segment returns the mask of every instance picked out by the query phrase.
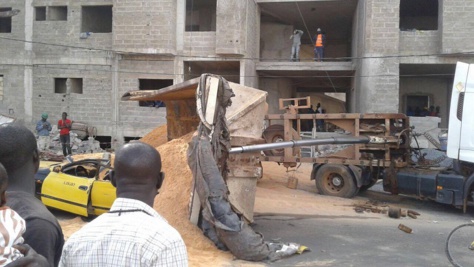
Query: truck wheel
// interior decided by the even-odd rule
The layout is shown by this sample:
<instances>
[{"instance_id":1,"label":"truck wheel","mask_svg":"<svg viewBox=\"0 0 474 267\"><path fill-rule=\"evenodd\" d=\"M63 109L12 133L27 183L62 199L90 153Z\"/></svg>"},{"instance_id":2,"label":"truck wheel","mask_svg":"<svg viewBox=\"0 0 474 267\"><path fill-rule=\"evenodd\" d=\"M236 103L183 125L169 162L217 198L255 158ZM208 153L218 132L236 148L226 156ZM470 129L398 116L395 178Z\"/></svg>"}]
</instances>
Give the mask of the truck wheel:
<instances>
[{"instance_id":1,"label":"truck wheel","mask_svg":"<svg viewBox=\"0 0 474 267\"><path fill-rule=\"evenodd\" d=\"M275 125L270 125L263 133L263 138L265 139L266 143L271 143L284 142L284 126L279 124L273 124ZM266 150L262 152L267 156L284 156L284 150L282 147L281 149L278 149ZM298 134L294 129L291 129L292 139L295 140L299 140L301 139ZM299 155L300 151L300 147L295 147L294 151L296 155Z\"/></svg>"},{"instance_id":2,"label":"truck wheel","mask_svg":"<svg viewBox=\"0 0 474 267\"><path fill-rule=\"evenodd\" d=\"M341 197L347 198L351 198L357 194L358 188L352 175L348 170L346 166L342 165L325 164L319 168L316 174L315 181L316 179L316 186L320 194Z\"/></svg>"}]
</instances>

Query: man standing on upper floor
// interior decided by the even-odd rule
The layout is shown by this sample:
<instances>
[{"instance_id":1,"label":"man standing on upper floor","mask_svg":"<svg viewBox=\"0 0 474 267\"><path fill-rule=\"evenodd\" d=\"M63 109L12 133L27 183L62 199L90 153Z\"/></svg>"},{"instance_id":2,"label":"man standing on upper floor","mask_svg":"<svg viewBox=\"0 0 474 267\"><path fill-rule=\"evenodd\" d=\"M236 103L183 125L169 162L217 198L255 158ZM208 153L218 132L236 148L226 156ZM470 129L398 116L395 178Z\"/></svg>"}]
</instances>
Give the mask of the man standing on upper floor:
<instances>
[{"instance_id":1,"label":"man standing on upper floor","mask_svg":"<svg viewBox=\"0 0 474 267\"><path fill-rule=\"evenodd\" d=\"M323 60L324 56L324 48L326 44L326 35L322 32L320 28L317 29L317 33L315 36L315 50L314 48L315 56L315 61L321 62Z\"/></svg>"},{"instance_id":2,"label":"man standing on upper floor","mask_svg":"<svg viewBox=\"0 0 474 267\"><path fill-rule=\"evenodd\" d=\"M290 37L290 40L293 39L293 41L291 53L291 61L300 61L299 56L301 41L301 36L303 35L303 31L296 29L295 29L293 33Z\"/></svg>"}]
</instances>

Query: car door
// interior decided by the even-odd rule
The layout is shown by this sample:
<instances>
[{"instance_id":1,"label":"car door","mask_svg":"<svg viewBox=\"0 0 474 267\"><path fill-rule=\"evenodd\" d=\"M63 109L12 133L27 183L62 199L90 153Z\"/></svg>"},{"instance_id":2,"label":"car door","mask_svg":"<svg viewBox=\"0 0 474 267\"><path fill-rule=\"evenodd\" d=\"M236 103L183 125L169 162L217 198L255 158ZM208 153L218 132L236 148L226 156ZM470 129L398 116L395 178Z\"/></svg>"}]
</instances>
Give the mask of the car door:
<instances>
[{"instance_id":1,"label":"car door","mask_svg":"<svg viewBox=\"0 0 474 267\"><path fill-rule=\"evenodd\" d=\"M54 171L44 180L41 191L41 201L47 206L62 210L83 216L88 216L88 201L94 179L82 174L77 170L82 170L85 168L94 168L97 164L89 162L75 162L64 166L63 166L60 171Z\"/></svg>"},{"instance_id":2,"label":"car door","mask_svg":"<svg viewBox=\"0 0 474 267\"><path fill-rule=\"evenodd\" d=\"M102 161L98 172L95 178L91 191L91 205L93 209L93 215L99 215L109 211L113 203L116 198L116 188L111 184L109 173L112 169L109 162Z\"/></svg>"},{"instance_id":3,"label":"car door","mask_svg":"<svg viewBox=\"0 0 474 267\"><path fill-rule=\"evenodd\" d=\"M116 198L116 188L112 185L110 181L96 180L93 185L91 195L91 205L94 210L94 215L99 215L103 213L108 212L113 203Z\"/></svg>"}]
</instances>

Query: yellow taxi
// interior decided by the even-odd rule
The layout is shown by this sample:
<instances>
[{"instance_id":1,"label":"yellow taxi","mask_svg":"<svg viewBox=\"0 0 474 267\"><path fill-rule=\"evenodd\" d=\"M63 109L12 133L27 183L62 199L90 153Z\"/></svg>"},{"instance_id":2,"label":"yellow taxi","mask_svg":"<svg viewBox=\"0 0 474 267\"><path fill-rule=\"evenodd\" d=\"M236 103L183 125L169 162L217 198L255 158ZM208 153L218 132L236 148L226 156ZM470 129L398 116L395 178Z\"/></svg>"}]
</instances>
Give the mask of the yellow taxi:
<instances>
[{"instance_id":1,"label":"yellow taxi","mask_svg":"<svg viewBox=\"0 0 474 267\"><path fill-rule=\"evenodd\" d=\"M48 207L65 211L86 217L99 215L108 211L116 198L116 189L111 183L108 173L112 168L110 164L110 160L100 159L85 159L69 163L61 163L53 164L48 167L41 167L35 175L36 185L36 196Z\"/></svg>"}]
</instances>

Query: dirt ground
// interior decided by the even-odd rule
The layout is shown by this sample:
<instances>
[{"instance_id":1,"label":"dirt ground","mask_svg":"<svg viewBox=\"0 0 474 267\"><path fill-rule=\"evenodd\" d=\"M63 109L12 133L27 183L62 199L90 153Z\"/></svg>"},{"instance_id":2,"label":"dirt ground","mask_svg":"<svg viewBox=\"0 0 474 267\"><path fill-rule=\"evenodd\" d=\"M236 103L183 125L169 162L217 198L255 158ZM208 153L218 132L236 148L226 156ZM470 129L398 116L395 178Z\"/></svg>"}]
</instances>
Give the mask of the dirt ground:
<instances>
[{"instance_id":1,"label":"dirt ground","mask_svg":"<svg viewBox=\"0 0 474 267\"><path fill-rule=\"evenodd\" d=\"M257 263L236 260L231 253L218 250L207 238L203 236L200 230L188 220L188 209L191 192L192 174L188 167L186 154L191 134L168 142L164 139L159 141L154 138L141 140L155 145L162 156L163 168L166 177L163 186L155 200L154 208L174 227L180 232L187 247L190 266L263 266ZM335 216L349 213L353 216L357 216L353 210L354 200L327 197L316 194L314 181L310 181L311 164L302 164L292 171L287 172L286 168L275 163L263 162L263 176L258 182L254 212L255 216L268 215L283 215L288 214L306 216L316 215L321 216ZM77 217L73 219L60 221L66 239L72 234L86 224L81 218ZM298 178L298 184L297 189L290 189L286 186L288 177ZM79 155L75 156L75 160L87 157L101 158L102 154ZM156 128L156 134L162 132L163 128Z\"/></svg>"},{"instance_id":2,"label":"dirt ground","mask_svg":"<svg viewBox=\"0 0 474 267\"><path fill-rule=\"evenodd\" d=\"M306 216L316 215L321 216L335 216L349 213L353 216L357 216L353 209L354 200L335 198L318 195L317 196L314 181L310 181L311 164L303 164L295 171L287 172L285 168L275 163L263 162L264 173L263 178L258 181L255 208L255 216L276 214L281 215L288 214ZM189 187L183 179L174 183L165 183L160 194L155 199L155 209L169 221L181 234L187 246L190 266L262 266L261 264L237 260L230 253L217 250L212 243L203 236L198 228L185 219L190 195ZM174 140L164 147L157 148L163 154L164 150L173 147L176 152L169 161L175 162L177 166L182 166L187 144L181 140ZM60 221L66 238L86 224L78 217L71 220L64 220ZM178 172L191 179L188 167L177 170L173 167L163 166L167 180ZM298 188L294 190L286 187L288 176L298 177ZM159 204L180 203L171 209ZM185 193L175 194L176 190L180 190L186 188Z\"/></svg>"}]
</instances>

